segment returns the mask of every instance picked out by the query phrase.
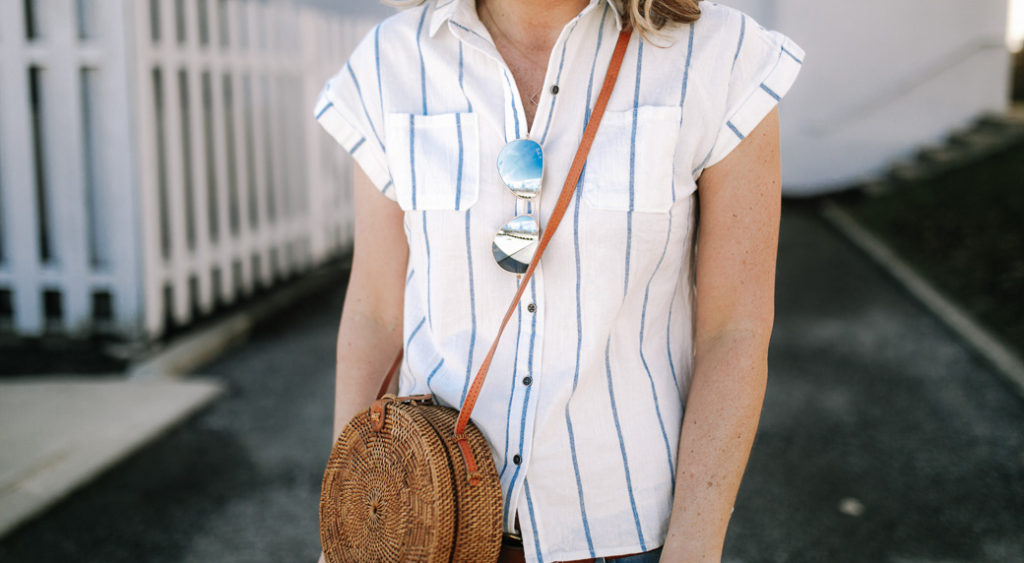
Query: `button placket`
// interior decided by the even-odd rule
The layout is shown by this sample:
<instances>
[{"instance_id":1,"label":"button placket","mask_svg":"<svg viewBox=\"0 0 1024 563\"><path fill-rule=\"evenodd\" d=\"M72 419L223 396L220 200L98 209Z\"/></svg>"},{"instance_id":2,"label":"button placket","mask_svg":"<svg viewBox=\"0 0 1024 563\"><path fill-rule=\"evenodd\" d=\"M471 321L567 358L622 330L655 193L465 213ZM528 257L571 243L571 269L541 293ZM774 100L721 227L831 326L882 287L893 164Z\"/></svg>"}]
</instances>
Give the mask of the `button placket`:
<instances>
[{"instance_id":1,"label":"button placket","mask_svg":"<svg viewBox=\"0 0 1024 563\"><path fill-rule=\"evenodd\" d=\"M508 454L508 473L515 476L515 480L510 483L509 514L514 515L518 507L528 469L528 461L532 446L537 409L539 402L537 380L542 368L543 319L538 315L532 315L527 312L527 306L522 306L522 324L517 336L520 340L519 363L521 378L513 399L515 403L511 412L509 423L515 427L511 433ZM538 265L530 282L533 286L524 291L524 301L529 298L531 303L541 303L543 285L542 268ZM531 344L533 348L531 360Z\"/></svg>"}]
</instances>

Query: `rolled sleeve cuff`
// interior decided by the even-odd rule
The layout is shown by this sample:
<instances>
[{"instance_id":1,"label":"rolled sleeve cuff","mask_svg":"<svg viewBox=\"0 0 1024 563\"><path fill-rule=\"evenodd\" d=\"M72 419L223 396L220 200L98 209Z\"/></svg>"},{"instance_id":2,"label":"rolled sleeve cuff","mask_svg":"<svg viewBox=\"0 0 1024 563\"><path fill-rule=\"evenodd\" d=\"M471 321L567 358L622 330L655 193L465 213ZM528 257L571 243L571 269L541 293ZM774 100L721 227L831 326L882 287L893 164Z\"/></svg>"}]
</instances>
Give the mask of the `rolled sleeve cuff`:
<instances>
[{"instance_id":1,"label":"rolled sleeve cuff","mask_svg":"<svg viewBox=\"0 0 1024 563\"><path fill-rule=\"evenodd\" d=\"M377 189L390 199L395 200L392 180L386 162L386 158L375 137L365 135L345 117L325 90L320 95L314 107L314 116L317 122L350 154Z\"/></svg>"},{"instance_id":2,"label":"rolled sleeve cuff","mask_svg":"<svg viewBox=\"0 0 1024 563\"><path fill-rule=\"evenodd\" d=\"M723 159L765 118L787 93L795 81L802 67L804 56L804 50L789 38L783 36L776 61L766 72L752 89L746 94L718 133L717 138L705 167L709 167Z\"/></svg>"}]
</instances>

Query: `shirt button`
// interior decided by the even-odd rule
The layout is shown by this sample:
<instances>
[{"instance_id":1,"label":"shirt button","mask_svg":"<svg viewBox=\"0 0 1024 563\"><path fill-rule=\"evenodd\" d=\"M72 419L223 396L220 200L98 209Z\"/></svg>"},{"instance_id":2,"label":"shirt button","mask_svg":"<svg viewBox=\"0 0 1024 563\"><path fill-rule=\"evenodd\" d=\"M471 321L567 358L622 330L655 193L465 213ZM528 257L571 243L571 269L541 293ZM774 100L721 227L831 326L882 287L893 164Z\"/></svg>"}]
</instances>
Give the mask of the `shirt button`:
<instances>
[{"instance_id":1,"label":"shirt button","mask_svg":"<svg viewBox=\"0 0 1024 563\"><path fill-rule=\"evenodd\" d=\"M559 89L558 85L553 85L551 89L551 93L553 94L557 94L559 93Z\"/></svg>"},{"instance_id":2,"label":"shirt button","mask_svg":"<svg viewBox=\"0 0 1024 563\"><path fill-rule=\"evenodd\" d=\"M517 454L513 456L513 463L516 465L520 465L521 461L521 456L518 454Z\"/></svg>"},{"instance_id":3,"label":"shirt button","mask_svg":"<svg viewBox=\"0 0 1024 563\"><path fill-rule=\"evenodd\" d=\"M532 383L532 377L528 376L527 376L523 378L522 383L526 386L530 386Z\"/></svg>"},{"instance_id":4,"label":"shirt button","mask_svg":"<svg viewBox=\"0 0 1024 563\"><path fill-rule=\"evenodd\" d=\"M530 303L527 307L528 312L533 313L535 313L537 308L535 304L534 303Z\"/></svg>"}]
</instances>

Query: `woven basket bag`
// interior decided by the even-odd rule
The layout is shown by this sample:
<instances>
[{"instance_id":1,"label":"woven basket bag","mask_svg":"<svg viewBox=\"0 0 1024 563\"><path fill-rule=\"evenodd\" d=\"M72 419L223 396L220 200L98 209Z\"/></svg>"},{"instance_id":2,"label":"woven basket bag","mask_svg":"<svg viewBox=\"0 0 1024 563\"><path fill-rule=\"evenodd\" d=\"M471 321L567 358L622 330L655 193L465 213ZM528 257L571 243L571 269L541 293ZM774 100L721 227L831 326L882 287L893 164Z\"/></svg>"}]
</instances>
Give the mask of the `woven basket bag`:
<instances>
[{"instance_id":1,"label":"woven basket bag","mask_svg":"<svg viewBox=\"0 0 1024 563\"><path fill-rule=\"evenodd\" d=\"M333 451L324 476L320 502L321 538L327 562L412 561L497 561L501 544L502 494L499 480L486 439L474 425L468 425L466 435L484 476L477 485L471 485L454 434L458 411L434 404L428 397L399 399L387 395L380 399L383 425L379 431L375 427L373 408L361 413L344 429Z\"/></svg>"},{"instance_id":2,"label":"woven basket bag","mask_svg":"<svg viewBox=\"0 0 1024 563\"><path fill-rule=\"evenodd\" d=\"M472 382L460 411L434 403L432 396L397 397L384 394L402 361L400 353L387 374L375 403L348 423L336 440L323 477L319 510L322 547L327 563L360 562L453 562L490 563L498 561L502 536L502 491L490 448L484 436L469 419L503 331L512 316L545 249L567 209L619 71L631 33L627 26L620 34L599 95L556 206L491 347Z\"/></svg>"}]
</instances>

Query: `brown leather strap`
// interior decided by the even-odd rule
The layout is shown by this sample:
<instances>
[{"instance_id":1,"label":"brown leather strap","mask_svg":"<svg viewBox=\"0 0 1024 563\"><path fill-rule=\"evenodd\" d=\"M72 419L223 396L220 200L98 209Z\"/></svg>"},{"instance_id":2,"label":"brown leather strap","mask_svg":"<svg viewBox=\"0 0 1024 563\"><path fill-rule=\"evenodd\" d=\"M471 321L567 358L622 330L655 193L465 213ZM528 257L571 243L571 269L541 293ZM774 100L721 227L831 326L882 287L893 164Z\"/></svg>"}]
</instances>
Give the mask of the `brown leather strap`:
<instances>
[{"instance_id":1,"label":"brown leather strap","mask_svg":"<svg viewBox=\"0 0 1024 563\"><path fill-rule=\"evenodd\" d=\"M471 485L479 482L477 465L464 433L482 386L484 382L500 338L507 324L511 318L531 278L548 243L552 237L569 206L608 101L611 95L632 31L630 27L624 27L620 34L592 114L586 128L555 208L550 217L532 261L522 279L518 290L501 324L498 332L474 379L463 404L455 428L455 437L465 460Z\"/></svg>"},{"instance_id":2,"label":"brown leather strap","mask_svg":"<svg viewBox=\"0 0 1024 563\"><path fill-rule=\"evenodd\" d=\"M403 356L402 350L400 349L379 390L376 399L379 400L386 394L391 382L399 367Z\"/></svg>"}]
</instances>

